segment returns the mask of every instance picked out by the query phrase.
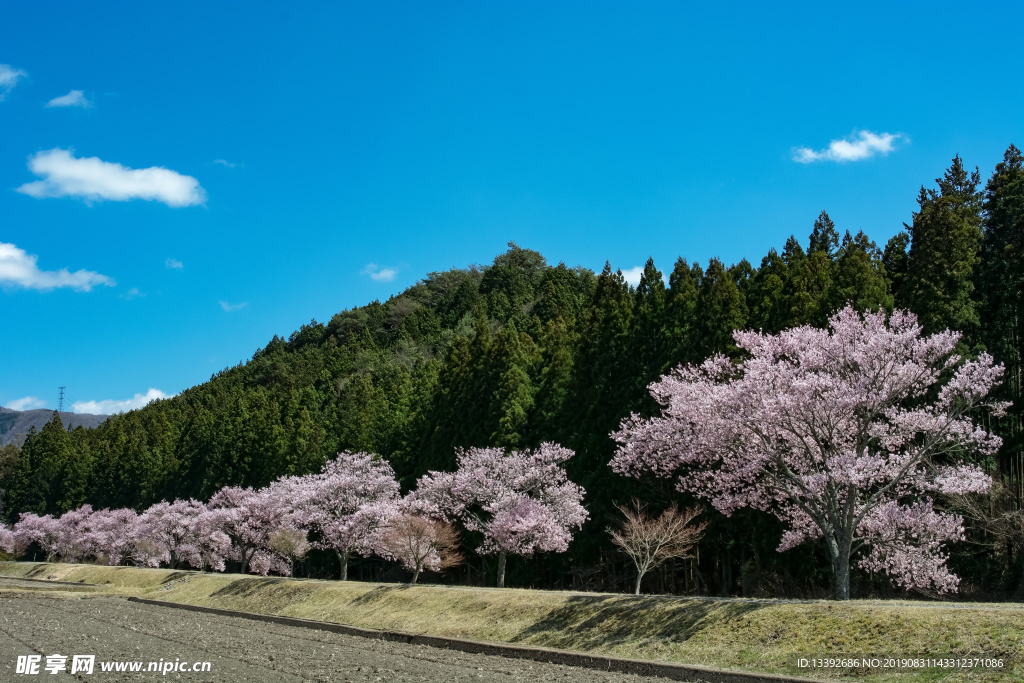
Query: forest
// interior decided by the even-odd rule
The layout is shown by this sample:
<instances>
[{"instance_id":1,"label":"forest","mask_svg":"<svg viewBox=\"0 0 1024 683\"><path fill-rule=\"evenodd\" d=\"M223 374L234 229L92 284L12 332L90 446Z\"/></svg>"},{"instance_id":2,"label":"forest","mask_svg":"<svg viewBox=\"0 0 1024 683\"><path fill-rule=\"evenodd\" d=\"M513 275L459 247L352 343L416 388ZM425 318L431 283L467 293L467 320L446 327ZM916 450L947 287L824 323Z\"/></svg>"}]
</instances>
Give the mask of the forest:
<instances>
[{"instance_id":1,"label":"forest","mask_svg":"<svg viewBox=\"0 0 1024 683\"><path fill-rule=\"evenodd\" d=\"M553 442L574 452L564 465L569 479L583 488L588 519L564 552L509 558L506 583L511 586L632 591L630 560L615 549L608 531L623 521L619 507L638 497L656 510L697 503L667 479L622 477L609 466L618 446L611 436L632 413L654 417L660 409L647 388L672 368L720 353L741 361L744 353L732 333L738 330L780 331L803 325L820 327L849 303L858 311L911 310L927 334L951 330L961 332L957 352L970 359L987 352L1007 368L996 395L1013 406L986 426L1004 440L998 452L974 462L997 481L989 493L936 500L936 507L963 515L968 539L948 547L950 568L961 577L960 594L971 599L1007 599L1024 595L1024 456L1021 443L1022 385L1020 312L1024 312L1024 157L1012 144L986 183L957 156L935 182L921 187L911 222L883 246L834 224L825 210L817 216L804 243L794 235L755 264L677 261L664 271L649 259L635 288L607 264L601 273L547 262L541 254L513 243L489 265L431 273L399 295L338 313L325 323L310 321L285 339L275 336L249 360L171 398L113 417L94 429L65 430L58 416L18 445L0 447L0 510L9 524L25 513L58 515L80 507L146 509L161 501L192 498L205 502L226 486L265 488L280 477L315 474L340 451L376 453L390 464L404 493L429 471L454 472L459 448L534 449ZM816 597L830 594L831 566L823 544L806 544L778 553L783 528L774 517L745 508L726 517L709 506L700 519L708 525L693 558L668 562L645 578L649 591L719 595ZM474 557L435 580L493 585L498 568L492 558ZM852 597L904 595L886 576L857 571L851 579ZM296 574L337 576L339 562L332 553L312 552ZM355 578L382 578L389 566L378 558L354 559L348 572Z\"/></svg>"}]
</instances>

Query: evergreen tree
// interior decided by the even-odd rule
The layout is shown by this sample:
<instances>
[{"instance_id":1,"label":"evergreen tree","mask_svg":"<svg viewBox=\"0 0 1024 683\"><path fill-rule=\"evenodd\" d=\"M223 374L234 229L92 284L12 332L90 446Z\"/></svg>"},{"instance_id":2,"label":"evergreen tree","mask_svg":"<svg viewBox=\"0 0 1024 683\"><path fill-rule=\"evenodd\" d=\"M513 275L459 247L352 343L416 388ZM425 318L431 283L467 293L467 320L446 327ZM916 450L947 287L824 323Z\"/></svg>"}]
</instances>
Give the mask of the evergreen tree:
<instances>
[{"instance_id":1,"label":"evergreen tree","mask_svg":"<svg viewBox=\"0 0 1024 683\"><path fill-rule=\"evenodd\" d=\"M782 331L789 316L786 288L789 277L789 265L773 248L762 260L760 267L753 277L747 290L746 297L749 310L749 323L751 328L771 333Z\"/></svg>"},{"instance_id":2,"label":"evergreen tree","mask_svg":"<svg viewBox=\"0 0 1024 683\"><path fill-rule=\"evenodd\" d=\"M544 441L562 442L568 443L572 433L559 419L565 409L572 383L575 356L579 335L574 324L569 324L560 316L546 324L541 342L542 349L539 384L535 405L534 438L530 439L530 443L540 443Z\"/></svg>"},{"instance_id":3,"label":"evergreen tree","mask_svg":"<svg viewBox=\"0 0 1024 683\"><path fill-rule=\"evenodd\" d=\"M489 315L503 322L515 319L522 319L533 302L536 288L540 283L546 266L546 260L536 251L521 248L514 242L508 242L508 251L496 258L492 266L485 271L480 283L480 293L487 299Z\"/></svg>"},{"instance_id":4,"label":"evergreen tree","mask_svg":"<svg viewBox=\"0 0 1024 683\"><path fill-rule=\"evenodd\" d=\"M834 225L826 213L822 212L815 222L812 233L813 250L804 253L795 237L789 237L783 252L783 259L786 263L788 277L784 291L788 306L788 314L783 322L783 328L809 324L821 325L826 321L828 312L825 296L832 283L833 257L832 251L837 241Z\"/></svg>"},{"instance_id":5,"label":"evergreen tree","mask_svg":"<svg viewBox=\"0 0 1024 683\"><path fill-rule=\"evenodd\" d=\"M825 297L826 301L825 309L830 314L841 309L850 303L858 312L877 311L880 307L890 312L893 307L893 300L883 263L883 255L874 243L861 230L855 237L846 232L836 258L833 278Z\"/></svg>"},{"instance_id":6,"label":"evergreen tree","mask_svg":"<svg viewBox=\"0 0 1024 683\"><path fill-rule=\"evenodd\" d=\"M833 258L839 245L839 235L832 220L824 209L819 215L813 226L809 241L808 254L820 252L825 254L829 259Z\"/></svg>"},{"instance_id":7,"label":"evergreen tree","mask_svg":"<svg viewBox=\"0 0 1024 683\"><path fill-rule=\"evenodd\" d=\"M601 478L601 469L610 457L614 445L607 434L629 412L620 395L621 387L632 385L635 365L629 357L634 308L631 292L620 271L613 272L607 262L598 280L588 318L584 323L572 392L563 421L573 425L573 445L577 455L568 465L575 481L591 492L594 486L588 486L595 477Z\"/></svg>"},{"instance_id":8,"label":"evergreen tree","mask_svg":"<svg viewBox=\"0 0 1024 683\"><path fill-rule=\"evenodd\" d=\"M493 416L490 423L497 422L496 427L489 440L492 445L508 447L522 447L526 439L529 419L534 403L534 389L531 374L535 361L535 346L530 336L517 330L514 324L510 324L498 334L494 347L493 365L498 376L498 384L493 394Z\"/></svg>"},{"instance_id":9,"label":"evergreen tree","mask_svg":"<svg viewBox=\"0 0 1024 683\"><path fill-rule=\"evenodd\" d=\"M64 429L59 413L55 409L50 420L37 433L32 428L23 445L20 456L10 477L10 487L8 491L8 516L14 518L19 512L33 512L37 514L60 514L81 505L85 500L89 473L88 462L79 458L70 434Z\"/></svg>"},{"instance_id":10,"label":"evergreen tree","mask_svg":"<svg viewBox=\"0 0 1024 683\"><path fill-rule=\"evenodd\" d=\"M884 249L882 261L888 278L890 282L890 288L894 296L894 302L897 307L907 308L908 304L903 300L904 292L904 283L909 263L908 248L910 241L910 235L904 230L891 237Z\"/></svg>"},{"instance_id":11,"label":"evergreen tree","mask_svg":"<svg viewBox=\"0 0 1024 683\"><path fill-rule=\"evenodd\" d=\"M696 262L692 267L681 256L676 262L669 279L669 288L666 294L665 331L667 342L665 365L671 367L692 360L693 341L696 337L696 309L698 294L698 284L704 273Z\"/></svg>"},{"instance_id":12,"label":"evergreen tree","mask_svg":"<svg viewBox=\"0 0 1024 683\"><path fill-rule=\"evenodd\" d=\"M668 348L671 342L666 323L667 293L662 274L654 265L653 259L649 258L646 263L634 295L634 308L632 338L633 342L631 354L638 368L632 389L639 398L646 393L646 386L662 374L668 359Z\"/></svg>"},{"instance_id":13,"label":"evergreen tree","mask_svg":"<svg viewBox=\"0 0 1024 683\"><path fill-rule=\"evenodd\" d=\"M719 259L711 258L700 282L695 310L697 323L697 333L695 341L696 355L701 358L717 353L735 354L738 350L732 337L733 330L744 328L747 317L747 306L736 283Z\"/></svg>"},{"instance_id":14,"label":"evergreen tree","mask_svg":"<svg viewBox=\"0 0 1024 683\"><path fill-rule=\"evenodd\" d=\"M1004 381L999 390L1004 398L1013 402L1006 417L1001 420L1000 431L1004 439L1000 468L1018 505L1024 502L1024 436L1021 429L1024 412L1024 337L1021 320L1024 315L1024 160L1019 149L1010 144L985 189L982 259L979 275L981 302L981 340L994 356L1006 366Z\"/></svg>"},{"instance_id":15,"label":"evergreen tree","mask_svg":"<svg viewBox=\"0 0 1024 683\"><path fill-rule=\"evenodd\" d=\"M6 480L5 516L11 520L16 520L19 514L29 512L41 515L46 513L49 481L44 479L42 469L37 466L37 460L41 461L47 456L41 447L37 449L38 433L32 425L21 448L19 456Z\"/></svg>"},{"instance_id":16,"label":"evergreen tree","mask_svg":"<svg viewBox=\"0 0 1024 683\"><path fill-rule=\"evenodd\" d=\"M903 284L902 298L918 316L925 331L930 333L938 332L948 328L964 332L964 341L969 345L976 341L979 321L974 286L981 248L982 196L978 188L980 177L977 169L972 173L967 172L960 157L956 156L942 178L935 179L939 189L921 189L918 197L919 209L914 215L912 225L907 226L911 239L907 272Z\"/></svg>"}]
</instances>

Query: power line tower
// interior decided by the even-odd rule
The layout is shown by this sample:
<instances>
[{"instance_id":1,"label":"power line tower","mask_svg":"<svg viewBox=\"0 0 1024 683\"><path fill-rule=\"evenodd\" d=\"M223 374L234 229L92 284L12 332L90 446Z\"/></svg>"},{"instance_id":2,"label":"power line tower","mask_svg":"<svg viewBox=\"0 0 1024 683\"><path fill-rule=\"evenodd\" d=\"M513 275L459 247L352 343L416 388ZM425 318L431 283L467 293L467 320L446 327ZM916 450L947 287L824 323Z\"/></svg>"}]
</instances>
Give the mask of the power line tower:
<instances>
[{"instance_id":1,"label":"power line tower","mask_svg":"<svg viewBox=\"0 0 1024 683\"><path fill-rule=\"evenodd\" d=\"M65 397L65 392L66 386L59 387L58 412L63 412L63 408Z\"/></svg>"}]
</instances>

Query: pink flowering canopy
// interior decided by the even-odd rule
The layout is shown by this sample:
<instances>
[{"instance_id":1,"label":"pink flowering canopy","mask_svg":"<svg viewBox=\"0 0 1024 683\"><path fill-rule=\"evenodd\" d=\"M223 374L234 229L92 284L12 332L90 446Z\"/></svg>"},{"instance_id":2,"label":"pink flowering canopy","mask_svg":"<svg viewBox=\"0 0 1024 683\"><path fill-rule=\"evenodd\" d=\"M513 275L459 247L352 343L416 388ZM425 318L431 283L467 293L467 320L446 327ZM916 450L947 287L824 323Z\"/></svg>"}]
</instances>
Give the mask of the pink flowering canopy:
<instances>
[{"instance_id":1,"label":"pink flowering canopy","mask_svg":"<svg viewBox=\"0 0 1024 683\"><path fill-rule=\"evenodd\" d=\"M76 509L66 512L56 520L56 536L54 549L56 554L65 562L76 563L81 561L87 554L86 538L89 528L89 522L93 514L92 506L87 504Z\"/></svg>"},{"instance_id":2,"label":"pink flowering canopy","mask_svg":"<svg viewBox=\"0 0 1024 683\"><path fill-rule=\"evenodd\" d=\"M57 554L59 533L59 522L50 515L39 516L34 513L22 513L18 521L13 528L14 541L17 548L26 549L34 542L47 554L46 560L49 561Z\"/></svg>"},{"instance_id":3,"label":"pink flowering canopy","mask_svg":"<svg viewBox=\"0 0 1024 683\"><path fill-rule=\"evenodd\" d=\"M0 523L0 552L11 553L15 553L15 550L18 544L17 544L13 530L2 523Z\"/></svg>"},{"instance_id":4,"label":"pink flowering canopy","mask_svg":"<svg viewBox=\"0 0 1024 683\"><path fill-rule=\"evenodd\" d=\"M231 558L240 562L243 573L247 572L252 561L258 562L253 569L259 572L280 570L288 566L287 559L272 552L268 547L270 536L279 529L291 523L295 510L294 500L282 494L283 488L267 488L258 490L229 486L219 490L208 503L210 528L217 528L229 538L231 543Z\"/></svg>"},{"instance_id":5,"label":"pink flowering canopy","mask_svg":"<svg viewBox=\"0 0 1024 683\"><path fill-rule=\"evenodd\" d=\"M553 443L545 443L535 450L505 452L502 448L474 448L458 451L458 469L455 473L431 472L420 479L410 504L416 511L449 520L461 519L468 530L482 532L485 540L477 551L483 554L505 554L529 555L537 551L565 552L572 537L572 530L580 528L589 515L582 504L583 489L568 479L562 464L574 455L573 451Z\"/></svg>"},{"instance_id":6,"label":"pink flowering canopy","mask_svg":"<svg viewBox=\"0 0 1024 683\"><path fill-rule=\"evenodd\" d=\"M134 559L138 532L138 516L133 509L122 508L120 509L104 509L93 512L88 521L82 540L87 555L111 565L118 565L128 559Z\"/></svg>"},{"instance_id":7,"label":"pink flowering canopy","mask_svg":"<svg viewBox=\"0 0 1024 683\"><path fill-rule=\"evenodd\" d=\"M977 466L961 461L964 454L992 455L1002 442L971 419L982 408L1000 416L1007 405L987 398L1004 373L986 353L969 362L952 353L961 335L950 331L924 337L913 313L895 310L887 324L884 312L861 315L848 306L831 318L828 330L802 326L773 335L747 331L733 333L737 343L750 357L738 365L717 354L698 366L681 367L652 384L649 390L664 408L655 418L628 417L612 436L621 444L610 465L619 474L638 476L644 471L678 479L678 489L701 495L726 515L744 506L771 512L788 525L779 551L823 537L833 559L837 598L848 598L850 556L863 550L860 567L884 572L905 588L939 592L955 591L959 581L945 566L942 543L963 539L962 518L933 509L931 495L987 491L991 479Z\"/></svg>"},{"instance_id":8,"label":"pink flowering canopy","mask_svg":"<svg viewBox=\"0 0 1024 683\"><path fill-rule=\"evenodd\" d=\"M320 532L317 547L335 550L344 556L354 551L363 555L373 553L375 535L397 511L400 489L391 465L384 459L368 453L345 451L324 465L321 473L305 477L308 493L307 502L312 525Z\"/></svg>"},{"instance_id":9,"label":"pink flowering canopy","mask_svg":"<svg viewBox=\"0 0 1024 683\"><path fill-rule=\"evenodd\" d=\"M138 536L155 546L156 553L150 553L160 561L167 562L171 568L176 568L182 561L197 568L202 566L198 541L198 522L200 515L206 512L206 506L193 499L188 500L176 500L172 503L161 501L148 508L138 519Z\"/></svg>"}]
</instances>

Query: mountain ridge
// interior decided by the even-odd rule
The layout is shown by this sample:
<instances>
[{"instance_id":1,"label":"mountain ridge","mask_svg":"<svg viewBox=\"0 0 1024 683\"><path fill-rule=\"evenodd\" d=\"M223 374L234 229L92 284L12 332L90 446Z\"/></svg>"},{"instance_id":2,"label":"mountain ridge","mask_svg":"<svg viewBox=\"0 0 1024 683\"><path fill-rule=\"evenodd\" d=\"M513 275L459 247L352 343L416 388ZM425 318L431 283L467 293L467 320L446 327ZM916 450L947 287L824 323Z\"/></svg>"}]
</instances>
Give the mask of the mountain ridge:
<instances>
[{"instance_id":1,"label":"mountain ridge","mask_svg":"<svg viewBox=\"0 0 1024 683\"><path fill-rule=\"evenodd\" d=\"M33 426L38 431L51 419L54 411L47 409L37 409L25 411L19 411L0 406L0 446L14 443L20 446ZM60 411L61 422L70 430L81 426L91 430L106 421L110 415L80 414Z\"/></svg>"}]
</instances>

